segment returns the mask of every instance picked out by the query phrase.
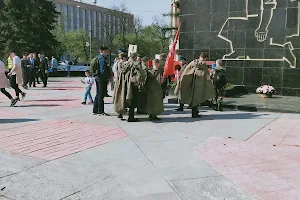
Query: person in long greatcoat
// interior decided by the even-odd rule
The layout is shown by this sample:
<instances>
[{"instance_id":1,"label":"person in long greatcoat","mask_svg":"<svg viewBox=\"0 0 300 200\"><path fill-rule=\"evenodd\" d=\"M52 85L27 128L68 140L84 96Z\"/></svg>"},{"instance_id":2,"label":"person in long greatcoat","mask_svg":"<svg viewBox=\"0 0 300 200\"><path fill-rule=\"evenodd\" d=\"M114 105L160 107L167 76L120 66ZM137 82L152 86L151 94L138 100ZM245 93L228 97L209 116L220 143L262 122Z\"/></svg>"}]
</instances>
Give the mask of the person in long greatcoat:
<instances>
[{"instance_id":1,"label":"person in long greatcoat","mask_svg":"<svg viewBox=\"0 0 300 200\"><path fill-rule=\"evenodd\" d=\"M212 99L214 96L214 88L211 81L209 72L208 71L208 67L205 62L208 56L204 51L200 56L200 58L195 60L188 64L182 73L175 90L175 94L178 95L179 101L184 104L188 104L192 109L192 117L195 118L200 117L198 109L198 106L206 100Z\"/></svg>"},{"instance_id":2,"label":"person in long greatcoat","mask_svg":"<svg viewBox=\"0 0 300 200\"><path fill-rule=\"evenodd\" d=\"M160 65L160 61L156 59L156 60L153 61L153 69L148 70L148 72L146 84L146 94L147 99L146 104L146 113L149 114L149 119L152 120L161 120L156 116L160 114L164 111L163 96L163 91L161 86L162 76L159 70Z\"/></svg>"},{"instance_id":3,"label":"person in long greatcoat","mask_svg":"<svg viewBox=\"0 0 300 200\"><path fill-rule=\"evenodd\" d=\"M123 114L124 114L127 108L129 108L129 115L128 122L139 122L134 116L134 110L138 104L138 98L139 92L143 89L145 85L146 79L141 71L142 67L141 66L141 62L136 61L137 55L136 53L132 53L128 61L121 63L118 70L118 79L115 90L114 97L114 101L113 99L115 111L119 114L119 118L123 118Z\"/></svg>"}]
</instances>

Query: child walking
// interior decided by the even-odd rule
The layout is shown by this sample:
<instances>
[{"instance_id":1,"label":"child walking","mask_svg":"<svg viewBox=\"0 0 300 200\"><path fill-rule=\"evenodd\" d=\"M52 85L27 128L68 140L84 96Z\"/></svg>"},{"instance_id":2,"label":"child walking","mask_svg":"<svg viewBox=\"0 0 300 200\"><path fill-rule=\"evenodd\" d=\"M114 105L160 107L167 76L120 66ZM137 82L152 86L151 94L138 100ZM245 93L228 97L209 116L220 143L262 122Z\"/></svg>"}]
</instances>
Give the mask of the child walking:
<instances>
[{"instance_id":1,"label":"child walking","mask_svg":"<svg viewBox=\"0 0 300 200\"><path fill-rule=\"evenodd\" d=\"M91 104L92 103L93 103L92 95L91 94L91 90L94 83L94 79L91 75L90 71L88 70L86 71L85 72L86 77L85 80L81 80L82 83L86 84L86 90L84 96L84 101L81 103L84 105L86 105L86 101L88 97Z\"/></svg>"}]
</instances>

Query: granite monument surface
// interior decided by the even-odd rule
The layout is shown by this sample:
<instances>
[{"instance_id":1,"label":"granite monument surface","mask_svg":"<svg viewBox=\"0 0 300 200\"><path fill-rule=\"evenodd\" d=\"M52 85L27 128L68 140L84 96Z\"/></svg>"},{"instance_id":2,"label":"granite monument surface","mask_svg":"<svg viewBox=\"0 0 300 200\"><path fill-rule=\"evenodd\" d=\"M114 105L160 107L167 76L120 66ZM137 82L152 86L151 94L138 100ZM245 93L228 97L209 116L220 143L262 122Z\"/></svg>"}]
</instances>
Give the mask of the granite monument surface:
<instances>
[{"instance_id":1,"label":"granite monument surface","mask_svg":"<svg viewBox=\"0 0 300 200\"><path fill-rule=\"evenodd\" d=\"M190 60L197 58L203 50L208 52L211 61L222 58L226 67L230 83L238 85L243 85L251 92L255 92L256 88L264 84L269 84L274 86L280 95L293 96L300 96L300 55L299 18L300 5L299 0L181 0L181 7L180 16L182 23L182 30L180 38L180 53Z\"/></svg>"}]
</instances>

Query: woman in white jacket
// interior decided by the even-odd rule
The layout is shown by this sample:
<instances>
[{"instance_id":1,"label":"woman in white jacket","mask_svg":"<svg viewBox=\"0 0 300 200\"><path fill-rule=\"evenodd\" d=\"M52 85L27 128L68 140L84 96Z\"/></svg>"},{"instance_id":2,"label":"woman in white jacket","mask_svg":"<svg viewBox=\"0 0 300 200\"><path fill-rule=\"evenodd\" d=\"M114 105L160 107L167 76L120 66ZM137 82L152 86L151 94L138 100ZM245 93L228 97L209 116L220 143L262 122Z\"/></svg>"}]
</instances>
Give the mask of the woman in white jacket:
<instances>
[{"instance_id":1,"label":"woman in white jacket","mask_svg":"<svg viewBox=\"0 0 300 200\"><path fill-rule=\"evenodd\" d=\"M5 73L5 67L4 63L0 60L0 91L11 100L11 106L14 106L17 102L18 100L17 99L13 99L13 97L9 94L11 93L7 92L5 88L8 87L8 82L9 84L7 77Z\"/></svg>"}]
</instances>

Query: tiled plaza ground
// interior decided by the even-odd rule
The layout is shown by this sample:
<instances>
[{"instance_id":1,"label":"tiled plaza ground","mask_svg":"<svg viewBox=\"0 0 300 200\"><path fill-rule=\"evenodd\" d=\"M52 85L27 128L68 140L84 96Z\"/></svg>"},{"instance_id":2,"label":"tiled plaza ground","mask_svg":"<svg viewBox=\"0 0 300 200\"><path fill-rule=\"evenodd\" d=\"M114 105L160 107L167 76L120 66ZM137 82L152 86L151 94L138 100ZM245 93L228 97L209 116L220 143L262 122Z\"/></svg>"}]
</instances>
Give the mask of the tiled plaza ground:
<instances>
[{"instance_id":1,"label":"tiled plaza ground","mask_svg":"<svg viewBox=\"0 0 300 200\"><path fill-rule=\"evenodd\" d=\"M12 199L17 200L101 200L216 200L247 200L258 199L287 200L300 199L300 155L300 116L291 114L238 112L230 110L221 113L205 108L201 109L202 119L190 119L190 109L180 113L174 111L177 105L165 104L165 112L161 115L162 121L155 123L149 122L146 116L138 116L142 122L133 124L118 120L113 110L112 98L106 98L106 110L111 113L112 117L92 116L92 105L81 106L85 86L80 83L80 78L50 78L49 88L40 87L29 90L26 99L18 103L16 107L9 107L9 101L0 93L0 200Z\"/></svg>"}]
</instances>

